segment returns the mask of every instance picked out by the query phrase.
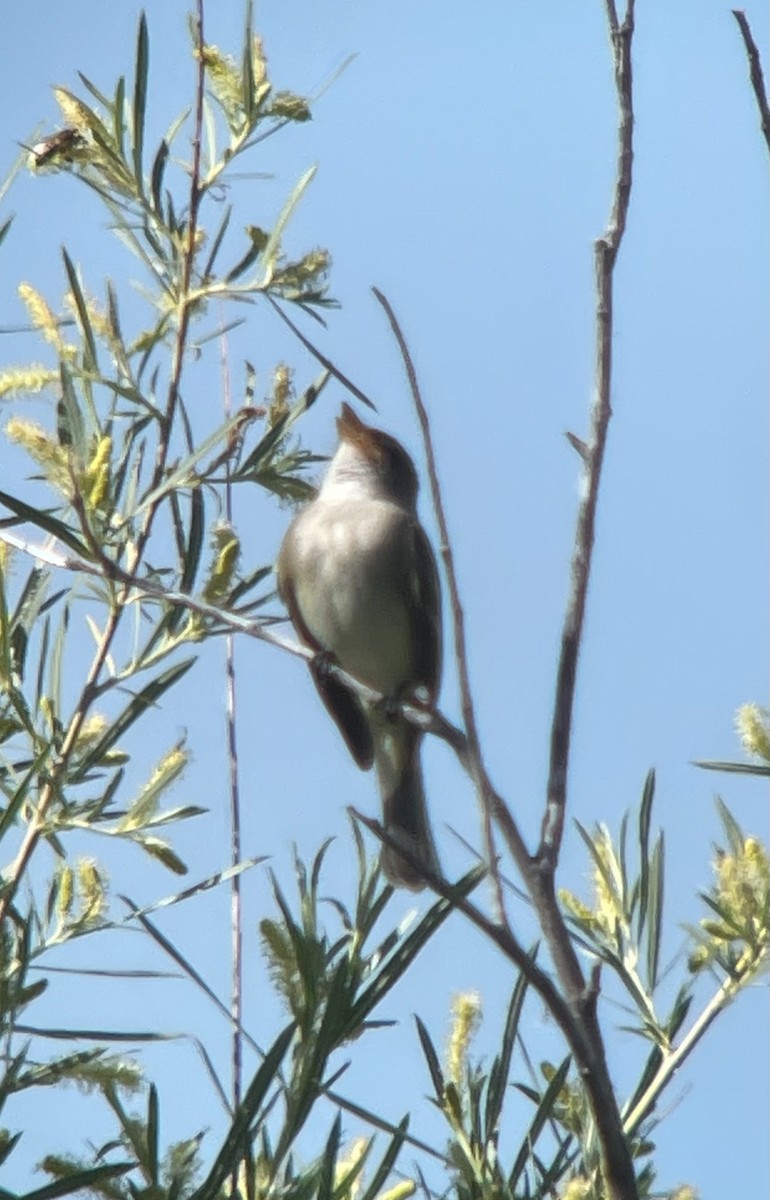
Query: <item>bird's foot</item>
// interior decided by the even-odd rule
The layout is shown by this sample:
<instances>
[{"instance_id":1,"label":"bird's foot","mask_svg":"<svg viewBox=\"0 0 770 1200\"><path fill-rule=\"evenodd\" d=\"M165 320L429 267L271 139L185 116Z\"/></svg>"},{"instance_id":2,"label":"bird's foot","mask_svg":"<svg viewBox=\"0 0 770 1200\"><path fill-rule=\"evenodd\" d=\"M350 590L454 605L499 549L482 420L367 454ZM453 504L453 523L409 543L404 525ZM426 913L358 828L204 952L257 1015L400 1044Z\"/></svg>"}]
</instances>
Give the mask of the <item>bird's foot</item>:
<instances>
[{"instance_id":1,"label":"bird's foot","mask_svg":"<svg viewBox=\"0 0 770 1200\"><path fill-rule=\"evenodd\" d=\"M338 659L330 650L322 649L317 651L311 661L312 671L318 678L323 680L328 679L333 668L339 666Z\"/></svg>"}]
</instances>

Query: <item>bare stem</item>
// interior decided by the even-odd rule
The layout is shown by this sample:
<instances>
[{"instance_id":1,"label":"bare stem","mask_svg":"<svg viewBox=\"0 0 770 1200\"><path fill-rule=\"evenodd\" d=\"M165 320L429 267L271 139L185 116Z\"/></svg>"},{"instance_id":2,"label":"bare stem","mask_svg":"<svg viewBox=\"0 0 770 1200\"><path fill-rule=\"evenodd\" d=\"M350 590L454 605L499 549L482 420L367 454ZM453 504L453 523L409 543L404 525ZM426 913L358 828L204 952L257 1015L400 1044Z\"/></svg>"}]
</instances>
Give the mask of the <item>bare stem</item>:
<instances>
[{"instance_id":1,"label":"bare stem","mask_svg":"<svg viewBox=\"0 0 770 1200\"><path fill-rule=\"evenodd\" d=\"M676 1072L698 1043L716 1018L735 997L741 986L741 982L728 977L722 984L677 1047L666 1054L659 1068L641 1097L624 1119L624 1126L629 1137L634 1134L642 1122L654 1108L658 1097Z\"/></svg>"},{"instance_id":2,"label":"bare stem","mask_svg":"<svg viewBox=\"0 0 770 1200\"><path fill-rule=\"evenodd\" d=\"M750 80L755 96L760 117L761 128L769 150L770 148L770 106L758 48L753 37L749 23L744 11L740 10L732 10L741 32L748 60Z\"/></svg>"},{"instance_id":3,"label":"bare stem","mask_svg":"<svg viewBox=\"0 0 770 1200\"><path fill-rule=\"evenodd\" d=\"M631 48L634 28L634 0L629 0L624 22L619 25L614 0L607 0L607 15L612 45L616 90L619 112L616 178L610 215L604 234L595 242L596 308L596 345L595 394L590 416L590 429L587 443L580 443L584 479L570 570L570 592L563 626L552 723L546 806L537 858L545 871L555 871L563 835L575 689L594 544L597 503L611 409L613 311L613 277L617 254L624 234L631 191L633 155L633 104Z\"/></svg>"},{"instance_id":4,"label":"bare stem","mask_svg":"<svg viewBox=\"0 0 770 1200\"><path fill-rule=\"evenodd\" d=\"M421 429L433 505L439 532L440 543L439 548L447 581L454 634L455 659L460 691L463 722L467 738L467 769L481 803L484 839L487 861L494 887L496 907L499 921L507 926L502 885L494 842L492 804L482 756L469 675L464 611L461 600L437 468L428 413L422 397L411 353L389 300L374 286L372 292L385 311L400 350Z\"/></svg>"},{"instance_id":5,"label":"bare stem","mask_svg":"<svg viewBox=\"0 0 770 1200\"><path fill-rule=\"evenodd\" d=\"M231 881L231 998L232 1032L231 1063L232 1111L237 1111L242 1099L243 1055L242 1023L243 1019L243 916L240 872L234 871ZM225 637L226 733L229 780L229 802L231 837L231 865L235 868L242 858L241 816L237 732L237 685L234 634L230 630ZM229 421L232 409L227 337L223 332L219 341L224 420ZM225 465L225 517L231 527L233 523L233 494L229 460Z\"/></svg>"}]
</instances>

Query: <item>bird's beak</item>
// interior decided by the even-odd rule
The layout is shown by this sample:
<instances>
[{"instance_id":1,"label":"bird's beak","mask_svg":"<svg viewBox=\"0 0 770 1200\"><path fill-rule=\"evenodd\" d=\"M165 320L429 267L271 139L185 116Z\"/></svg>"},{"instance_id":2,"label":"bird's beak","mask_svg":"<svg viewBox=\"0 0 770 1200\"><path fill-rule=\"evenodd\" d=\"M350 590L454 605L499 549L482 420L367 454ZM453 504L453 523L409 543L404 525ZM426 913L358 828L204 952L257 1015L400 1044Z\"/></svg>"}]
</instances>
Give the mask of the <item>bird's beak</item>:
<instances>
[{"instance_id":1,"label":"bird's beak","mask_svg":"<svg viewBox=\"0 0 770 1200\"><path fill-rule=\"evenodd\" d=\"M340 440L357 447L368 458L377 457L378 431L364 423L347 403L343 403L341 413L337 420L337 429Z\"/></svg>"}]
</instances>

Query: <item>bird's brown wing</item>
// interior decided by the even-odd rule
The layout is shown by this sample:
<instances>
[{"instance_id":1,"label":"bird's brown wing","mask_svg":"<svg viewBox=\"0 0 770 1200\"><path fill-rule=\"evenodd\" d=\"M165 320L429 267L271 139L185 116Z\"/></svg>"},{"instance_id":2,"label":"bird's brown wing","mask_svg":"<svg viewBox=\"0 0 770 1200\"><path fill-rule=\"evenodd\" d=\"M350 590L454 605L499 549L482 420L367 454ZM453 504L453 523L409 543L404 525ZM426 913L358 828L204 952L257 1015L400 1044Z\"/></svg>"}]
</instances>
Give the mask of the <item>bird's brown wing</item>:
<instances>
[{"instance_id":1,"label":"bird's brown wing","mask_svg":"<svg viewBox=\"0 0 770 1200\"><path fill-rule=\"evenodd\" d=\"M414 650L414 686L423 685L428 689L431 701L435 700L439 687L442 662L442 635L440 581L433 551L425 531L417 521L412 520L412 548L404 567L406 582L409 594Z\"/></svg>"},{"instance_id":2,"label":"bird's brown wing","mask_svg":"<svg viewBox=\"0 0 770 1200\"><path fill-rule=\"evenodd\" d=\"M278 562L278 584L280 594L286 606L292 623L301 640L309 647L318 653L319 658L308 663L309 669L321 699L335 722L356 764L363 770L371 769L374 757L373 741L369 724L358 698L343 684L330 675L328 670L329 664L321 657L327 652L306 626L291 581L291 572L282 567L282 559L289 540L288 534Z\"/></svg>"}]
</instances>

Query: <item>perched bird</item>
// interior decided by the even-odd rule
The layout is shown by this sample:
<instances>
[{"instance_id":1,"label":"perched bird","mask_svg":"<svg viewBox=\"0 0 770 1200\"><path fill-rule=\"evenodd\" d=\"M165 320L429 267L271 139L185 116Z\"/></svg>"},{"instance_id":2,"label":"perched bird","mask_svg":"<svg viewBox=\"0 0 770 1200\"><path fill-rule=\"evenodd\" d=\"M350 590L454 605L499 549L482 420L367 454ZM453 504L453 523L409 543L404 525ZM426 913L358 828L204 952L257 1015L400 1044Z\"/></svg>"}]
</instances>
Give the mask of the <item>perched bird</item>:
<instances>
[{"instance_id":1,"label":"perched bird","mask_svg":"<svg viewBox=\"0 0 770 1200\"><path fill-rule=\"evenodd\" d=\"M384 827L391 837L429 870L437 871L438 862L428 820L420 760L421 733L393 706L423 692L429 704L434 703L439 687L442 650L440 591L435 558L416 512L418 477L409 455L393 437L364 423L346 403L336 424L340 441L315 499L298 513L284 537L277 563L279 589L299 638L320 655L309 664L317 688L358 766L365 770L375 764L382 801ZM382 847L381 867L392 883L418 891L424 884L414 867L392 847ZM328 673L328 658L392 703L368 704Z\"/></svg>"}]
</instances>

